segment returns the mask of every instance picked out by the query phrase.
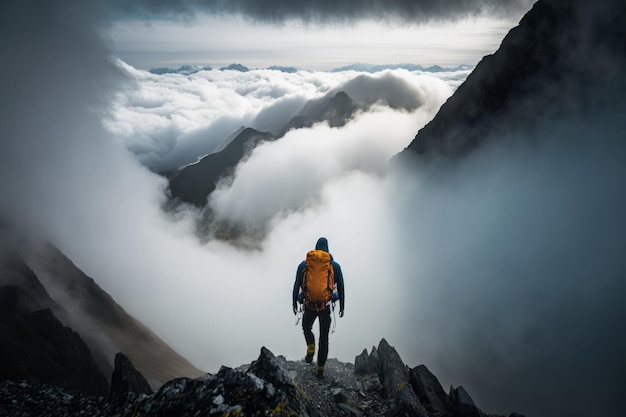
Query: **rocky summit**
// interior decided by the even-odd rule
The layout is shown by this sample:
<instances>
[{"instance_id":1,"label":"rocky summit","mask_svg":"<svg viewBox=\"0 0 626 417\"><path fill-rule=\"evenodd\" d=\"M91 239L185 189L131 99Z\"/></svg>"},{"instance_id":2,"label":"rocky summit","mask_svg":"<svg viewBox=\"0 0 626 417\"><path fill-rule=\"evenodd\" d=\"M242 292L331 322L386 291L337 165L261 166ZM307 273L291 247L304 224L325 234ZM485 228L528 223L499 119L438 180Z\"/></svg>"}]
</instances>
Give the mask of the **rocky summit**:
<instances>
[{"instance_id":1,"label":"rocky summit","mask_svg":"<svg viewBox=\"0 0 626 417\"><path fill-rule=\"evenodd\" d=\"M452 388L447 395L435 377L423 364L411 369L404 364L396 350L383 339L369 354L366 350L355 358L355 364L343 363L333 358L327 362L325 377L318 380L315 367L303 361L289 361L281 356L275 356L269 349L262 347L258 358L250 364L235 368L223 367L215 374L207 374L198 378L178 378L165 383L156 393L152 393L142 377L123 354L117 355L115 373L118 383L112 385L109 397L97 397L65 391L62 387L8 380L0 383L0 416L71 416L78 415L101 416L298 416L306 417L353 416L485 417L492 416L480 410L462 386ZM521 416L515 412L511 416Z\"/></svg>"}]
</instances>

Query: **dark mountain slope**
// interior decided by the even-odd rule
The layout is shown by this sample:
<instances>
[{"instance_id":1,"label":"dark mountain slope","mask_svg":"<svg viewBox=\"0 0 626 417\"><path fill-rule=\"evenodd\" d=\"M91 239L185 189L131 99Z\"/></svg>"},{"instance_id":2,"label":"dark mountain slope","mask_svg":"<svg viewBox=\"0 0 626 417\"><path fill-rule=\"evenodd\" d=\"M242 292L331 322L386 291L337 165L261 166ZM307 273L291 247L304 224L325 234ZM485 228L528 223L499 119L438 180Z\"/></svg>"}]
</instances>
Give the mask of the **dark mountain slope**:
<instances>
[{"instance_id":1,"label":"dark mountain slope","mask_svg":"<svg viewBox=\"0 0 626 417\"><path fill-rule=\"evenodd\" d=\"M54 384L71 391L100 396L107 394L109 387L107 379L96 363L88 347L80 335L60 322L50 308L67 317L67 313L51 299L32 271L18 257L14 257L2 268L3 282L11 282L0 288L0 362L0 378Z\"/></svg>"},{"instance_id":2,"label":"dark mountain slope","mask_svg":"<svg viewBox=\"0 0 626 417\"><path fill-rule=\"evenodd\" d=\"M63 321L79 332L88 344L102 369L108 369L105 373L110 378L114 358L117 352L124 352L153 387L157 387L170 379L183 376L194 377L204 374L172 349L152 331L125 311L113 298L96 284L93 279L87 276L56 248L48 246L36 256L36 268L44 285L51 290L51 296L70 313Z\"/></svg>"},{"instance_id":3,"label":"dark mountain slope","mask_svg":"<svg viewBox=\"0 0 626 417\"><path fill-rule=\"evenodd\" d=\"M408 154L453 156L463 154L477 147L490 136L506 132L531 130L542 120L569 117L578 113L599 112L618 101L623 103L626 83L623 69L626 62L626 2L619 0L582 1L540 0L507 35L496 53L484 57L465 81L441 108L435 118L420 131L404 153Z\"/></svg>"},{"instance_id":4,"label":"dark mountain slope","mask_svg":"<svg viewBox=\"0 0 626 417\"><path fill-rule=\"evenodd\" d=\"M269 133L257 131L251 128L246 128L233 139L225 148L218 152L206 156L196 163L182 168L179 173L170 179L169 186L172 198L201 207L205 205L208 195L214 191L219 180L230 173L244 156L254 148L259 142L274 139Z\"/></svg>"}]
</instances>

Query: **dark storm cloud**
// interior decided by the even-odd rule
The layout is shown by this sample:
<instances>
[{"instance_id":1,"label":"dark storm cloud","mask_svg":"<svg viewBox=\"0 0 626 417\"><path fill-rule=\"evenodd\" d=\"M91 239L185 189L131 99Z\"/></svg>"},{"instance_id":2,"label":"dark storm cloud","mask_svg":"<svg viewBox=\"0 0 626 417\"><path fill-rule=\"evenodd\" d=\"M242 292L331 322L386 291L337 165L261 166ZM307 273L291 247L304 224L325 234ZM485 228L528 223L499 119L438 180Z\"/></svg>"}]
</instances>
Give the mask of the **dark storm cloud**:
<instances>
[{"instance_id":1,"label":"dark storm cloud","mask_svg":"<svg viewBox=\"0 0 626 417\"><path fill-rule=\"evenodd\" d=\"M197 12L236 14L264 22L281 22L291 19L297 19L309 22L337 22L361 19L388 20L400 20L408 22L438 20L453 20L465 17L486 14L506 16L511 13L517 14L528 9L533 2L528 0L458 0L450 1L428 0L344 0L340 1L330 0L275 0L271 1L257 0L230 0L150 1L145 0L132 2L116 1L119 10L125 13L140 13L168 14L173 13L191 17Z\"/></svg>"}]
</instances>

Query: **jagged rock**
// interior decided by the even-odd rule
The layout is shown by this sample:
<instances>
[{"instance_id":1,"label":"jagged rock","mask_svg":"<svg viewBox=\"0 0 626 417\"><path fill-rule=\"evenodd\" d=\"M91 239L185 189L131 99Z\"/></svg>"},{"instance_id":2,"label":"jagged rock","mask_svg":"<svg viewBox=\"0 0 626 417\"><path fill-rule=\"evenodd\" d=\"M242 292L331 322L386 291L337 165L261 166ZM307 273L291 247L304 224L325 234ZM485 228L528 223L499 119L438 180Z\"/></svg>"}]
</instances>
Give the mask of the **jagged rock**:
<instances>
[{"instance_id":1,"label":"jagged rock","mask_svg":"<svg viewBox=\"0 0 626 417\"><path fill-rule=\"evenodd\" d=\"M437 416L444 415L448 411L449 405L448 397L443 388L436 377L429 371L425 365L419 365L411 370L409 374L411 384L420 401L432 416Z\"/></svg>"},{"instance_id":2,"label":"jagged rock","mask_svg":"<svg viewBox=\"0 0 626 417\"><path fill-rule=\"evenodd\" d=\"M373 345L369 358L369 364L370 370L372 373L381 374L382 369L381 368L381 364L380 357L378 351L378 349L374 346Z\"/></svg>"},{"instance_id":3,"label":"jagged rock","mask_svg":"<svg viewBox=\"0 0 626 417\"><path fill-rule=\"evenodd\" d=\"M370 355L365 348L362 353L355 358L355 374L358 375L379 374L381 370L380 367L380 361L379 357L378 352L375 346L372 349Z\"/></svg>"},{"instance_id":4,"label":"jagged rock","mask_svg":"<svg viewBox=\"0 0 626 417\"><path fill-rule=\"evenodd\" d=\"M409 372L396 350L383 338L379 344L378 352L379 354L381 366L381 378L388 398L395 399L399 397L401 387L409 385Z\"/></svg>"},{"instance_id":5,"label":"jagged rock","mask_svg":"<svg viewBox=\"0 0 626 417\"><path fill-rule=\"evenodd\" d=\"M125 401L129 394L142 394L151 395L153 392L149 384L142 374L136 369L129 358L120 352L115 355L115 368L112 375L110 392L109 393L109 400L114 401Z\"/></svg>"},{"instance_id":6,"label":"jagged rock","mask_svg":"<svg viewBox=\"0 0 626 417\"><path fill-rule=\"evenodd\" d=\"M282 416L295 415L317 417L319 415L293 383L282 359L276 357L263 346L259 358L251 364L247 371L240 369L222 367L216 375L207 375L198 379L181 378L165 383L154 396L143 401L135 408L139 414L156 416L183 415L203 416L218 415L273 415Z\"/></svg>"},{"instance_id":7,"label":"jagged rock","mask_svg":"<svg viewBox=\"0 0 626 417\"><path fill-rule=\"evenodd\" d=\"M436 417L425 409L409 383L399 388L395 399L387 398L376 374L369 374L362 377L355 375L354 365L330 358L326 364L326 379L317 380L315 368L302 361L288 361L280 356L275 356L267 348L262 348L258 359L248 365L243 365L237 368L222 367L216 375L206 374L198 379L180 378L167 382L154 395L128 395L125 402L111 401L107 398L72 394L60 387L8 381L0 382L0 416L53 415L88 415L93 417L108 416L128 417L145 416L163 417L168 416L250 416L255 415L313 417L385 416L394 417ZM475 406L471 398L463 388L451 389L451 407L444 417L486 417ZM394 350L385 342L380 345L381 359L393 356ZM118 356L116 369L122 368L123 356ZM364 384L371 384L373 389L364 389ZM521 417L515 413L509 417Z\"/></svg>"},{"instance_id":8,"label":"jagged rock","mask_svg":"<svg viewBox=\"0 0 626 417\"><path fill-rule=\"evenodd\" d=\"M454 417L484 417L483 413L478 408L469 394L462 386L455 388L451 386L449 395L450 409Z\"/></svg>"},{"instance_id":9,"label":"jagged rock","mask_svg":"<svg viewBox=\"0 0 626 417\"><path fill-rule=\"evenodd\" d=\"M373 372L370 372L369 359L369 355L366 348L362 353L355 357L355 375L366 375Z\"/></svg>"},{"instance_id":10,"label":"jagged rock","mask_svg":"<svg viewBox=\"0 0 626 417\"><path fill-rule=\"evenodd\" d=\"M280 388L286 387L290 388L294 387L293 381L290 376L285 366L285 362L284 358L274 356L270 350L262 346L259 358L250 365L249 372L254 374L259 377L262 378Z\"/></svg>"},{"instance_id":11,"label":"jagged rock","mask_svg":"<svg viewBox=\"0 0 626 417\"><path fill-rule=\"evenodd\" d=\"M395 349L383 338L379 344L378 351L378 355L380 362L381 377L387 398L396 402L398 406L398 413L402 413L409 416L427 416L425 408L421 404L410 383L409 370L403 362Z\"/></svg>"}]
</instances>

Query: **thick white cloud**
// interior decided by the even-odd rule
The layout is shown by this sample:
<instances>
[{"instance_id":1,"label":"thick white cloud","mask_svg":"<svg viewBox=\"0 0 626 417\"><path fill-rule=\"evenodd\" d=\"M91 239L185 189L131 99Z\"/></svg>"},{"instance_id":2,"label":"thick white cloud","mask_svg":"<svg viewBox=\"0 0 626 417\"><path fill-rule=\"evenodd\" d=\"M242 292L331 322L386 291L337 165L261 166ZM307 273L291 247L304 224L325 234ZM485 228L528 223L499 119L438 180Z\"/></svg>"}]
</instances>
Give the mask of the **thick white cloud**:
<instances>
[{"instance_id":1,"label":"thick white cloud","mask_svg":"<svg viewBox=\"0 0 626 417\"><path fill-rule=\"evenodd\" d=\"M208 153L233 131L243 125L265 131L276 132L294 116L308 100L318 98L335 89L345 90L349 95L360 102L371 103L381 100L396 108L402 107L415 109L428 100L444 101L458 83L458 77L464 78L468 72L421 74L400 70L371 74L360 73L352 71L335 73L302 71L287 73L271 70L254 70L247 72L211 70L199 72L191 75L171 74L157 75L135 69L119 61L121 67L134 83L119 93L110 117L106 122L107 129L133 152L143 164L156 171L169 171L195 161L197 157ZM439 77L449 85L448 89L435 77Z\"/></svg>"},{"instance_id":2,"label":"thick white cloud","mask_svg":"<svg viewBox=\"0 0 626 417\"><path fill-rule=\"evenodd\" d=\"M430 104L415 112L402 112L383 107L375 107L370 112L362 114L342 128L332 128L323 122L311 128L290 131L281 139L275 142L268 142L257 147L246 161L238 167L231 179L226 181L211 195L209 204L216 214L218 220L252 229L261 228L274 218L310 205L317 205L323 188L356 170L373 175L384 173L392 156L409 144L412 133L425 124L441 102L433 99Z\"/></svg>"}]
</instances>

